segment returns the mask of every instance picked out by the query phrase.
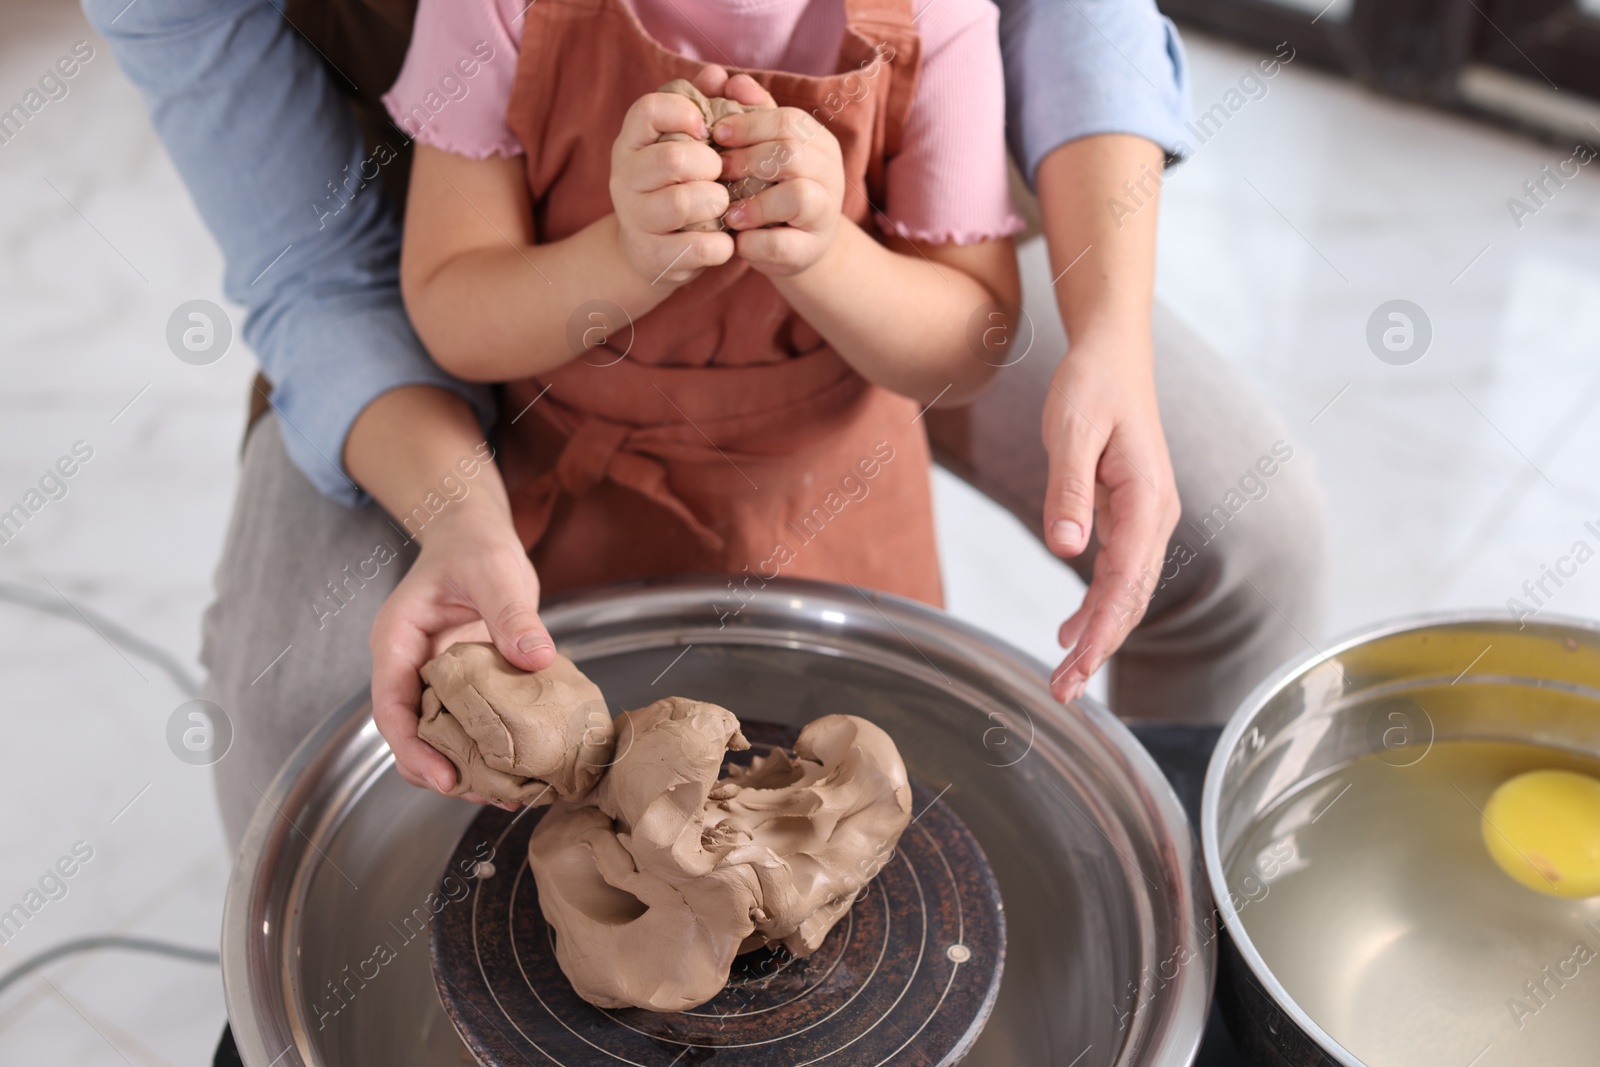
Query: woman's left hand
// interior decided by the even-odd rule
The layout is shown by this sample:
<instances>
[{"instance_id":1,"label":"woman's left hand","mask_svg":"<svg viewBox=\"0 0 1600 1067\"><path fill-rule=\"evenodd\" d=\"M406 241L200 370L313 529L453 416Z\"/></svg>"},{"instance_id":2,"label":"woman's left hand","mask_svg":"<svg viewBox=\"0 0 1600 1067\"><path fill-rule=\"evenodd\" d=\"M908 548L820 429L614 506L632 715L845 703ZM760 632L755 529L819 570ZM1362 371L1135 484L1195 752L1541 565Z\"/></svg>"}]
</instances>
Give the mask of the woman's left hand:
<instances>
[{"instance_id":1,"label":"woman's left hand","mask_svg":"<svg viewBox=\"0 0 1600 1067\"><path fill-rule=\"evenodd\" d=\"M1152 379L1149 333L1147 329L1122 336L1087 336L1075 343L1054 373L1043 416L1043 438L1049 461L1048 485L1043 519L1047 544L1056 555L1067 559L1082 553L1094 535L1100 543L1091 583L1078 610L1060 626L1058 641L1069 652L1051 676L1051 691L1065 703L1081 695L1090 676L1115 652L1142 618L1161 579L1168 542L1181 511Z\"/></svg>"}]
</instances>

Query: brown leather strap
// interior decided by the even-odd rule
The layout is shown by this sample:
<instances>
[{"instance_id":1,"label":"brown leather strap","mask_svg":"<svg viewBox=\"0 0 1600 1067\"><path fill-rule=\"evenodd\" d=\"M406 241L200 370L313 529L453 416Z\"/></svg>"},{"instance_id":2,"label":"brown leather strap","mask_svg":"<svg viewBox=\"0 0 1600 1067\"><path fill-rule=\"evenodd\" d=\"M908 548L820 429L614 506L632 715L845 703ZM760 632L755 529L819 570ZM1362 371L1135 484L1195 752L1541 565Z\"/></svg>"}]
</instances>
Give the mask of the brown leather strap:
<instances>
[{"instance_id":1,"label":"brown leather strap","mask_svg":"<svg viewBox=\"0 0 1600 1067\"><path fill-rule=\"evenodd\" d=\"M271 383L263 373L258 372L253 381L248 402L247 419L244 437L248 438L250 432L258 421L270 408Z\"/></svg>"},{"instance_id":2,"label":"brown leather strap","mask_svg":"<svg viewBox=\"0 0 1600 1067\"><path fill-rule=\"evenodd\" d=\"M397 79L412 37L417 0L288 0L283 6L285 20L319 52L335 87L344 95L358 121L369 156L382 143L399 157L381 167L381 181L396 208L403 209L411 160L411 142L390 120L380 98Z\"/></svg>"},{"instance_id":3,"label":"brown leather strap","mask_svg":"<svg viewBox=\"0 0 1600 1067\"><path fill-rule=\"evenodd\" d=\"M916 27L911 0L845 0L849 29L865 38L875 53L892 65L895 75L891 82L885 109L884 156L891 157L899 153L903 140L903 133L911 108L921 65L921 39Z\"/></svg>"}]
</instances>

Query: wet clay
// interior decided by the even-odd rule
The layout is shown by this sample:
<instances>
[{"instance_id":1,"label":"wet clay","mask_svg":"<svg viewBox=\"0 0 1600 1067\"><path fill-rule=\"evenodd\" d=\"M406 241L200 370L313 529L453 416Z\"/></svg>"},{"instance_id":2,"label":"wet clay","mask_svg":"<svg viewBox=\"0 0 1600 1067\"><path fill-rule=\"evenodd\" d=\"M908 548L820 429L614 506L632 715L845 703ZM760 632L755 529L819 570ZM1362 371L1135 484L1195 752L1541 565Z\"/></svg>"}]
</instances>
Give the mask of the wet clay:
<instances>
[{"instance_id":1,"label":"wet clay","mask_svg":"<svg viewBox=\"0 0 1600 1067\"><path fill-rule=\"evenodd\" d=\"M710 139L709 134L716 122L728 116L761 109L721 97L707 97L688 80L676 79L660 87L659 92L681 95L693 101L701 112L705 122L708 136L697 140L719 150L720 146ZM774 183L753 176L722 182L729 190L729 207L741 200L755 195ZM683 228L683 232L714 232L724 228L722 218L713 219L689 224ZM659 141L688 141L696 139L685 133L670 132L660 136Z\"/></svg>"},{"instance_id":2,"label":"wet clay","mask_svg":"<svg viewBox=\"0 0 1600 1067\"><path fill-rule=\"evenodd\" d=\"M579 996L600 1007L679 1011L703 1004L723 989L736 954L781 944L797 957L813 953L866 885L888 861L911 816L911 790L903 762L891 738L876 725L852 715L827 715L803 728L791 754L778 750L722 772L726 755L750 748L733 713L714 704L673 696L611 719L599 690L566 657L534 675L513 668L490 644L458 644L427 664L419 735L450 758L461 774L456 794L471 792L502 803L554 803L530 835L529 858L544 917L556 931L556 959Z\"/></svg>"},{"instance_id":3,"label":"wet clay","mask_svg":"<svg viewBox=\"0 0 1600 1067\"><path fill-rule=\"evenodd\" d=\"M813 721L799 734L793 757L779 750L719 777L725 754L749 748L733 713L715 705L674 696L617 717L616 761L585 801L558 801L534 829L528 848L544 917L555 928L557 961L579 995L599 1007L681 1011L707 1002L725 986L735 955L779 943L799 957L812 953L890 857L911 816L910 786L898 749L883 730L859 717L832 714Z\"/></svg>"},{"instance_id":4,"label":"wet clay","mask_svg":"<svg viewBox=\"0 0 1600 1067\"><path fill-rule=\"evenodd\" d=\"M419 736L450 759L459 774L453 795L476 794L495 803L533 805L586 796L600 778L613 753L614 725L600 690L569 659L559 656L550 668L531 674L514 667L488 643L458 643L425 665Z\"/></svg>"}]
</instances>

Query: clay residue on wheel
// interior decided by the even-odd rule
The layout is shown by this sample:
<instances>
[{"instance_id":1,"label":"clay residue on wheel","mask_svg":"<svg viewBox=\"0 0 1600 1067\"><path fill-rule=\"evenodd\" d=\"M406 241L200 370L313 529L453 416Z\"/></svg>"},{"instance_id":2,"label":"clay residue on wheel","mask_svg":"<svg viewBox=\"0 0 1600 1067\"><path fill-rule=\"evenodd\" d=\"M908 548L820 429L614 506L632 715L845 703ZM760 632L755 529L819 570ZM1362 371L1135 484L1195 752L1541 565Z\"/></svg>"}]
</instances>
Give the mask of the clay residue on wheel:
<instances>
[{"instance_id":1,"label":"clay residue on wheel","mask_svg":"<svg viewBox=\"0 0 1600 1067\"><path fill-rule=\"evenodd\" d=\"M732 712L713 704L673 696L617 717L616 760L587 799L559 801L545 814L529 840L529 856L545 918L555 929L558 962L580 996L599 1007L680 1011L705 1003L723 989L736 954L779 943L798 956L811 954L889 858L912 813L906 769L892 740L879 727L852 715L828 715L802 729L792 755L777 750L721 775L725 754L749 747Z\"/></svg>"},{"instance_id":2,"label":"clay residue on wheel","mask_svg":"<svg viewBox=\"0 0 1600 1067\"><path fill-rule=\"evenodd\" d=\"M589 794L613 754L614 724L600 690L568 659L560 655L547 669L530 674L510 665L490 643L458 643L426 664L420 672L426 684L417 734L452 761L458 773L454 795L473 793L497 803L539 805L559 797L578 798Z\"/></svg>"}]
</instances>

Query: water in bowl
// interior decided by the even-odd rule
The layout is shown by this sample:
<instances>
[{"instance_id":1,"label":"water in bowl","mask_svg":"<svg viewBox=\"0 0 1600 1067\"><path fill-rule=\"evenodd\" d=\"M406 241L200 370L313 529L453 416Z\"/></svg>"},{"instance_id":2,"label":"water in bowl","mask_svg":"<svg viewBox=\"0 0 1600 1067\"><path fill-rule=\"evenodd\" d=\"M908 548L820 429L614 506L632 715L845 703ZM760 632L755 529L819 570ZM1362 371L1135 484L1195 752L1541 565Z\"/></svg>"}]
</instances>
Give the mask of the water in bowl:
<instances>
[{"instance_id":1,"label":"water in bowl","mask_svg":"<svg viewBox=\"0 0 1600 1067\"><path fill-rule=\"evenodd\" d=\"M1415 763L1383 753L1358 759L1283 798L1248 830L1228 869L1243 928L1283 987L1317 1024L1370 1067L1591 1067L1600 1062L1600 898L1574 900L1549 897L1521 886L1494 864L1480 836L1481 812L1491 792L1508 777L1537 768L1567 769L1600 777L1598 759L1521 743L1454 741L1437 743Z\"/></svg>"}]
</instances>

